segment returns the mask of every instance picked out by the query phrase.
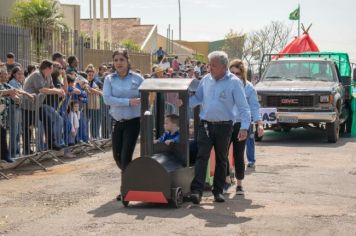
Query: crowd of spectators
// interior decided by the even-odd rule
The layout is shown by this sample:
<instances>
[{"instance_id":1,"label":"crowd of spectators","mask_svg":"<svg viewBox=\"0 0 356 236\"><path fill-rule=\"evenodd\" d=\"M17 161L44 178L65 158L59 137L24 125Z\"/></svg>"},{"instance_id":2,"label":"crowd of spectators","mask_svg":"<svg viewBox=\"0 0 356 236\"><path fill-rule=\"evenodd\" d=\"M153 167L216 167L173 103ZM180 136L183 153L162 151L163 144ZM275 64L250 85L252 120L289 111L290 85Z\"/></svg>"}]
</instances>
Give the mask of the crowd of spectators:
<instances>
[{"instance_id":1,"label":"crowd of spectators","mask_svg":"<svg viewBox=\"0 0 356 236\"><path fill-rule=\"evenodd\" d=\"M43 60L38 66L30 65L25 68L17 62L14 53L8 53L6 63L0 62L0 122L1 160L8 162L14 162L20 155L30 155L36 152L52 150L58 151L63 150L66 157L75 157L68 147L78 144L109 138L111 133L111 118L109 114L109 108L103 103L102 90L105 77L110 71L110 65L101 65L98 70L92 65L88 65L84 71L79 71L78 66L79 61L74 55L67 58L59 52L53 54L51 60Z\"/></svg>"}]
</instances>

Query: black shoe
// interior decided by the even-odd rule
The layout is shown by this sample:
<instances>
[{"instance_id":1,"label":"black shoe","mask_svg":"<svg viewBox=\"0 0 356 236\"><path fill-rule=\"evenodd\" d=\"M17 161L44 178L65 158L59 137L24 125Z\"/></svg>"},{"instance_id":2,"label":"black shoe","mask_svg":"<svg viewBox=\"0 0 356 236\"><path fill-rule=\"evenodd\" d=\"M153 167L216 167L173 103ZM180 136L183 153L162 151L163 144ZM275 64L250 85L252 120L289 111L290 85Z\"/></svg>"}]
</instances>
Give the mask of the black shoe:
<instances>
[{"instance_id":1,"label":"black shoe","mask_svg":"<svg viewBox=\"0 0 356 236\"><path fill-rule=\"evenodd\" d=\"M219 202L220 203L225 202L225 200L224 196L220 193L218 194L214 194L214 200L215 202Z\"/></svg>"},{"instance_id":2,"label":"black shoe","mask_svg":"<svg viewBox=\"0 0 356 236\"><path fill-rule=\"evenodd\" d=\"M57 151L61 150L62 148L63 150L63 147L58 145L54 145L50 147L52 148L50 149Z\"/></svg>"},{"instance_id":3,"label":"black shoe","mask_svg":"<svg viewBox=\"0 0 356 236\"><path fill-rule=\"evenodd\" d=\"M12 163L15 161L11 158L9 157L5 157L7 158L2 159L8 163Z\"/></svg>"},{"instance_id":4,"label":"black shoe","mask_svg":"<svg viewBox=\"0 0 356 236\"><path fill-rule=\"evenodd\" d=\"M198 193L192 193L190 197L192 202L194 203L192 204L200 204L201 199L201 195Z\"/></svg>"},{"instance_id":5,"label":"black shoe","mask_svg":"<svg viewBox=\"0 0 356 236\"><path fill-rule=\"evenodd\" d=\"M120 194L118 195L117 195L116 199L117 201L121 201L122 199L122 195Z\"/></svg>"},{"instance_id":6,"label":"black shoe","mask_svg":"<svg viewBox=\"0 0 356 236\"><path fill-rule=\"evenodd\" d=\"M243 186L237 186L236 189L236 194L239 195L244 195L244 191L242 187Z\"/></svg>"}]
</instances>

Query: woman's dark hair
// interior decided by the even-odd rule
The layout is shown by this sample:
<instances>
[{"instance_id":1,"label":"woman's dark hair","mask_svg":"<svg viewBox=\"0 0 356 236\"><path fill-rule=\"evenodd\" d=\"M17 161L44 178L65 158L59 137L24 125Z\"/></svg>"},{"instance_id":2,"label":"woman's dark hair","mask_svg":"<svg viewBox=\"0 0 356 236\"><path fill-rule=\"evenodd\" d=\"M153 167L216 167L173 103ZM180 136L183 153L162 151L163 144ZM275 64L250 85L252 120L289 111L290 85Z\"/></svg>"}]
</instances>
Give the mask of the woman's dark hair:
<instances>
[{"instance_id":1,"label":"woman's dark hair","mask_svg":"<svg viewBox=\"0 0 356 236\"><path fill-rule=\"evenodd\" d=\"M67 60L67 61L70 67L71 65L72 67L72 65L74 61L78 61L78 59L74 56L69 56Z\"/></svg>"},{"instance_id":2,"label":"woman's dark hair","mask_svg":"<svg viewBox=\"0 0 356 236\"><path fill-rule=\"evenodd\" d=\"M27 66L27 70L25 72L25 77L26 77L36 70L36 66L35 65L31 65L31 64Z\"/></svg>"},{"instance_id":3,"label":"woman's dark hair","mask_svg":"<svg viewBox=\"0 0 356 236\"><path fill-rule=\"evenodd\" d=\"M131 65L128 53L129 52L125 49L118 49L120 50L115 50L112 55L112 59L114 60L115 56L120 55L122 55L125 59L126 57L126 59L128 63L128 70L132 69L131 68Z\"/></svg>"},{"instance_id":4,"label":"woman's dark hair","mask_svg":"<svg viewBox=\"0 0 356 236\"><path fill-rule=\"evenodd\" d=\"M12 69L9 81L13 79L15 79L15 75L17 72L22 70L23 69L19 66L17 66Z\"/></svg>"}]
</instances>

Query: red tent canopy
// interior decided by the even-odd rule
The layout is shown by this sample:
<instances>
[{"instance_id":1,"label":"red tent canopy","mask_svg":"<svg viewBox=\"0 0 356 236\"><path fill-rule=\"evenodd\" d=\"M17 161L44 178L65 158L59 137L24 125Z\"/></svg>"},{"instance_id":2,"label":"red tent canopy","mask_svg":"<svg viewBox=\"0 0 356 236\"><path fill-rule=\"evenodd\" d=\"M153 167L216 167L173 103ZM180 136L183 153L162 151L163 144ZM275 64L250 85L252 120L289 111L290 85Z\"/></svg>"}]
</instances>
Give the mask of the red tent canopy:
<instances>
[{"instance_id":1,"label":"red tent canopy","mask_svg":"<svg viewBox=\"0 0 356 236\"><path fill-rule=\"evenodd\" d=\"M296 38L283 49L280 53L280 54L289 53L295 53L314 52L319 52L319 50L317 46L313 40L311 38L308 33L303 33L303 35L298 38Z\"/></svg>"}]
</instances>

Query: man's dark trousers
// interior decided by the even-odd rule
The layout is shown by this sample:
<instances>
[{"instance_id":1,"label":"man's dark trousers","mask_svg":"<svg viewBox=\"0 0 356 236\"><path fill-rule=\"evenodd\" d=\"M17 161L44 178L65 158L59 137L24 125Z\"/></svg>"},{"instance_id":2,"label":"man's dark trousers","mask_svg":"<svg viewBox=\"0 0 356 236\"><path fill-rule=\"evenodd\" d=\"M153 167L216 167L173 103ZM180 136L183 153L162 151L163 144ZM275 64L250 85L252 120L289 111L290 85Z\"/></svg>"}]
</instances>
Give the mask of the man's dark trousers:
<instances>
[{"instance_id":1,"label":"man's dark trousers","mask_svg":"<svg viewBox=\"0 0 356 236\"><path fill-rule=\"evenodd\" d=\"M215 153L216 162L215 169L213 190L213 194L218 194L223 192L223 187L225 182L226 174L227 157L228 149L233 129L232 122L223 122L219 123L205 122L203 121L199 124L197 142L198 140L198 152L197 159L195 165L195 176L192 182L191 187L191 193L197 193L202 195L204 188L205 181L207 170L208 163L212 147L214 147Z\"/></svg>"}]
</instances>

